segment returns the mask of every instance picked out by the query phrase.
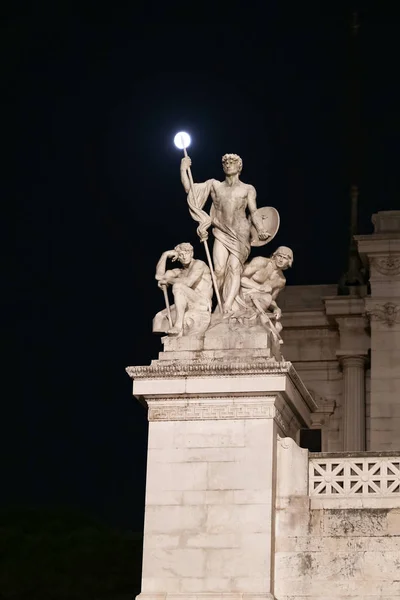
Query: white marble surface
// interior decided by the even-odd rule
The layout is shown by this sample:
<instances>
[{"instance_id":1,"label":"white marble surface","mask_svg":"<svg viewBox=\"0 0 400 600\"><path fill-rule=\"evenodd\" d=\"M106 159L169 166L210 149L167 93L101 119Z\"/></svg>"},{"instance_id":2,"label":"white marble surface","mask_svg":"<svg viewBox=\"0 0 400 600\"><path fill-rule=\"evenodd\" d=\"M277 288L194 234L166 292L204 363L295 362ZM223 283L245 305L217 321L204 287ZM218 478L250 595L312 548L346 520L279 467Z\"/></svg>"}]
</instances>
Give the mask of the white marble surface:
<instances>
[{"instance_id":1,"label":"white marble surface","mask_svg":"<svg viewBox=\"0 0 400 600\"><path fill-rule=\"evenodd\" d=\"M156 361L149 367L129 371L134 379L134 394L146 402L149 408L149 428L142 588L141 600L150 600L163 593L169 600L173 597L214 598L228 597L234 599L273 599L274 546L275 540L274 526L277 435L295 437L300 426L310 422L310 412L316 405L289 363L229 365L195 364L180 365L177 371L162 361Z\"/></svg>"}]
</instances>

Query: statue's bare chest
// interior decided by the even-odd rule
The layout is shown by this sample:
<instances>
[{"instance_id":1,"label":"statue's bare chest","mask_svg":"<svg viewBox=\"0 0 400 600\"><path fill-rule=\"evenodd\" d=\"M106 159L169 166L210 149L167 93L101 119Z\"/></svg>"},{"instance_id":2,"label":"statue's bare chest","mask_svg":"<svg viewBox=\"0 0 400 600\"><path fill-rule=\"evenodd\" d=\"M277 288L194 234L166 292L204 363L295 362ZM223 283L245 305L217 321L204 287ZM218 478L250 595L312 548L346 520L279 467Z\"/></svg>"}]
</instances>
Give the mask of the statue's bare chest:
<instances>
[{"instance_id":1,"label":"statue's bare chest","mask_svg":"<svg viewBox=\"0 0 400 600\"><path fill-rule=\"evenodd\" d=\"M265 267L256 272L253 277L256 282L261 284L267 281L272 282L270 283L280 280L280 274L278 270L270 263Z\"/></svg>"},{"instance_id":2,"label":"statue's bare chest","mask_svg":"<svg viewBox=\"0 0 400 600\"><path fill-rule=\"evenodd\" d=\"M230 206L236 209L246 208L247 204L247 197L248 191L246 185L242 185L228 186L223 183L214 187L211 194L216 209L222 210Z\"/></svg>"}]
</instances>

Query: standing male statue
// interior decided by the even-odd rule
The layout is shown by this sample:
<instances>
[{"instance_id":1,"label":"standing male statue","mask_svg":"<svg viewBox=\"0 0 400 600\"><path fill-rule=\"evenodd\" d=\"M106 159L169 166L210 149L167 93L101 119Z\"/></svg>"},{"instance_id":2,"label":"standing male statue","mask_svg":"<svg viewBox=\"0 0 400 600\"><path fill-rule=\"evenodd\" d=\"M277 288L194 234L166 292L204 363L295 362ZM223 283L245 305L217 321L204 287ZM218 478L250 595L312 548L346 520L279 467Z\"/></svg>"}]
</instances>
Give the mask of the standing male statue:
<instances>
[{"instance_id":1,"label":"standing male statue","mask_svg":"<svg viewBox=\"0 0 400 600\"><path fill-rule=\"evenodd\" d=\"M240 289L240 280L243 267L250 253L251 237L251 226L255 227L259 240L267 240L272 234L264 229L263 220L257 209L255 188L251 185L243 183L239 178L242 168L242 160L237 154L225 154L222 158L222 164L226 179L222 182L212 179L200 184L194 184L196 208L202 209L211 193L212 203L210 214L214 237L213 256L214 269L218 287L222 300L224 313L231 313L232 305ZM187 156L182 159L180 171L182 184L188 195L190 191L190 181L188 175L188 170L191 165L191 159ZM251 215L248 219L247 209Z\"/></svg>"}]
</instances>

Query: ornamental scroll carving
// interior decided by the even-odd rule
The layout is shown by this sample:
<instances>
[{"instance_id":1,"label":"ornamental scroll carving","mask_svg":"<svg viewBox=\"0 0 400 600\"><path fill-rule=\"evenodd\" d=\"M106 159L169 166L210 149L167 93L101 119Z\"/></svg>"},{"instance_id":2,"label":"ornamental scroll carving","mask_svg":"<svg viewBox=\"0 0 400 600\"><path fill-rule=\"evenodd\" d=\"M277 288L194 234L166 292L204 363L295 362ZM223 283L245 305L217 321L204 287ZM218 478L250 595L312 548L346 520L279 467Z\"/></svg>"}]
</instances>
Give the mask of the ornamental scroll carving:
<instances>
[{"instance_id":1,"label":"ornamental scroll carving","mask_svg":"<svg viewBox=\"0 0 400 600\"><path fill-rule=\"evenodd\" d=\"M377 305L367 312L370 315L371 319L382 322L390 327L396 323L400 323L400 307L393 303L389 302L382 305Z\"/></svg>"},{"instance_id":2,"label":"ornamental scroll carving","mask_svg":"<svg viewBox=\"0 0 400 600\"><path fill-rule=\"evenodd\" d=\"M373 261L373 265L378 272L386 276L396 276L400 274L400 256L396 255L390 255L382 257L375 257Z\"/></svg>"}]
</instances>

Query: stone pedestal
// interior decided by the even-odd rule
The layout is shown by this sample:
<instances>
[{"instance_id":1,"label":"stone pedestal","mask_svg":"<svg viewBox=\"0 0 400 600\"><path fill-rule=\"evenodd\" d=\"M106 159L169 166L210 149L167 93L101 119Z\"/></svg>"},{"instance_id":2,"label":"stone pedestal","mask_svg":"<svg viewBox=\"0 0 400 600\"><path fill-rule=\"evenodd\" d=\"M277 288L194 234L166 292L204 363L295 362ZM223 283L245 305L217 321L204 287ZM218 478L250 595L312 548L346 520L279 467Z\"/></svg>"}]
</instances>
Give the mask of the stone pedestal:
<instances>
[{"instance_id":1,"label":"stone pedestal","mask_svg":"<svg viewBox=\"0 0 400 600\"><path fill-rule=\"evenodd\" d=\"M371 320L371 387L370 450L377 451L399 450L400 446L400 250L400 211L386 211L372 215L375 231L372 235L356 236L360 255L369 266L370 272L371 295L366 300L366 311Z\"/></svg>"},{"instance_id":2,"label":"stone pedestal","mask_svg":"<svg viewBox=\"0 0 400 600\"><path fill-rule=\"evenodd\" d=\"M299 428L310 426L310 412L317 407L290 363L256 358L247 361L215 359L208 362L201 361L187 349L179 348L186 358L154 361L150 367L131 367L126 370L134 380L132 393L149 407L149 431L142 587L140 600L199 600L203 599L257 600L274 598L275 511L277 436L295 438ZM242 353L242 358L249 358L249 353Z\"/></svg>"}]
</instances>

